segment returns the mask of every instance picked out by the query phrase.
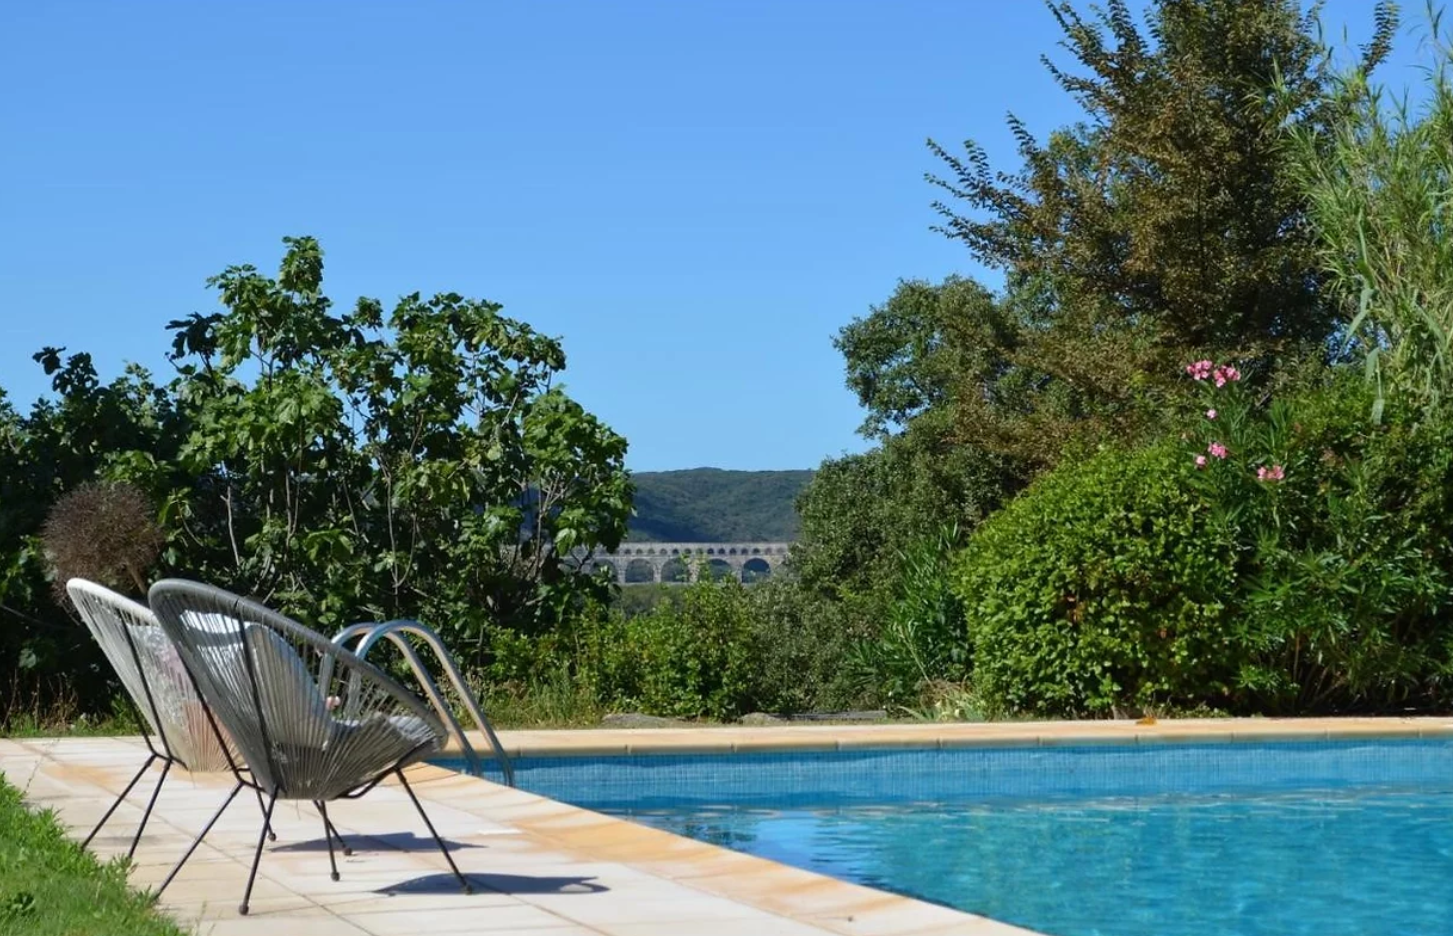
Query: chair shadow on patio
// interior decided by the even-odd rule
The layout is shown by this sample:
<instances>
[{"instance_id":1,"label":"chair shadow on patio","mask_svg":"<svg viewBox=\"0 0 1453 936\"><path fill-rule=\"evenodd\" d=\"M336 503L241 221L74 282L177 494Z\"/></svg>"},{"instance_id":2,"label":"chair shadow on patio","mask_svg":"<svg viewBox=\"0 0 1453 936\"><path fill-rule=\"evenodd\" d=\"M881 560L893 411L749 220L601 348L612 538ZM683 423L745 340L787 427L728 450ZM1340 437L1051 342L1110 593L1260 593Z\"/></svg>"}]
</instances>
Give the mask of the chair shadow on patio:
<instances>
[{"instance_id":1,"label":"chair shadow on patio","mask_svg":"<svg viewBox=\"0 0 1453 936\"><path fill-rule=\"evenodd\" d=\"M608 887L594 882L595 877L558 877L484 873L466 874L475 892L479 893L483 890L512 895L535 894L595 894L609 891ZM375 894L419 894L458 893L458 880L451 874L440 873L422 876L376 889Z\"/></svg>"},{"instance_id":2,"label":"chair shadow on patio","mask_svg":"<svg viewBox=\"0 0 1453 936\"><path fill-rule=\"evenodd\" d=\"M343 839L354 854L392 850L406 852L438 850L441 846L449 851L482 848L487 846L443 838L436 844L434 839L411 832L374 834L354 833L344 833ZM270 846L269 852L327 852L327 839L318 838Z\"/></svg>"}]
</instances>

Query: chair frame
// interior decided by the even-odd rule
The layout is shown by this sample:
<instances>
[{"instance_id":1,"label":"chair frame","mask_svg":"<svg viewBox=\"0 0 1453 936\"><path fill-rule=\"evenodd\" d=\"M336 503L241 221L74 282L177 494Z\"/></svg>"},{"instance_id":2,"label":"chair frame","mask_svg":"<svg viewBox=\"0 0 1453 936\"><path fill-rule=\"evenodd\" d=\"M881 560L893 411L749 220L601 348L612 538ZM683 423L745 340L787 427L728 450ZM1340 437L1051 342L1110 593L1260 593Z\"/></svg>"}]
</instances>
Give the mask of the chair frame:
<instances>
[{"instance_id":1,"label":"chair frame","mask_svg":"<svg viewBox=\"0 0 1453 936\"><path fill-rule=\"evenodd\" d=\"M85 579L73 578L66 583L67 592L90 632L122 682L127 700L135 711L143 740L149 752L147 758L82 842L82 847L88 847L153 764L162 761L162 771L152 791L127 851L127 860L133 858L163 786L173 766L178 765L189 772L194 769L174 748L167 736L168 720L162 717L133 634L133 627L149 626L164 634L159 623L149 608L115 591ZM112 657L112 650L100 637L101 626L92 620L90 609L77 599L78 595L109 606L109 610L131 620L122 620L118 629L125 638L127 654L141 687L146 709L126 681L120 663ZM231 763L231 755L228 743L204 701L201 706L216 741ZM187 675L198 700L203 698L189 670ZM276 837L269 823L266 831L274 841ZM152 728L161 749L153 741ZM259 809L263 809L263 801L258 796Z\"/></svg>"},{"instance_id":2,"label":"chair frame","mask_svg":"<svg viewBox=\"0 0 1453 936\"><path fill-rule=\"evenodd\" d=\"M418 743L385 768L331 799L359 799L392 775L400 782L465 894L474 892L405 777L404 768L417 760L420 753L448 737L446 728L418 698L379 668L311 630L257 602L202 583L179 579L157 581L148 593L154 615L177 646L210 715L218 707L212 693L223 695L205 671L199 680L187 650L186 625L179 618L184 611L206 609L208 613L221 613L235 622L250 691L267 763L265 775L273 781L268 785L251 765L240 765L228 755L235 783L230 793L156 890L159 895L170 883L244 786L256 792L264 817L238 913L247 915L250 898L277 799L306 799L288 796L273 756L273 736L266 723L253 653L246 648L246 624L261 624L312 647L323 656L323 676L340 663L353 679L365 676L428 725L435 739ZM352 853L329 818L325 800L311 799L323 818L332 880L340 880L334 846L335 839L346 856ZM245 762L248 757L240 744L237 752Z\"/></svg>"}]
</instances>

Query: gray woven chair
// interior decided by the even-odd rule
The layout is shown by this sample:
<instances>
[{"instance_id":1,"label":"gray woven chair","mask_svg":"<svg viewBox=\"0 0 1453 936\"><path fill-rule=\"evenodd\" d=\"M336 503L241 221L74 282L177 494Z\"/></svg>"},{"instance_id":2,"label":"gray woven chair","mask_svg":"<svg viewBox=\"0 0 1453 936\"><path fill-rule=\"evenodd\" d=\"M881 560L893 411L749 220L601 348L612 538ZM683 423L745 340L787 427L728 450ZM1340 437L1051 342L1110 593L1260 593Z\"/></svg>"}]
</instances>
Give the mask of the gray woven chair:
<instances>
[{"instance_id":1,"label":"gray woven chair","mask_svg":"<svg viewBox=\"0 0 1453 936\"><path fill-rule=\"evenodd\" d=\"M322 813L333 880L339 877L334 850L336 832L327 816L327 802L362 796L391 774L398 778L466 894L470 888L406 780L402 768L440 751L447 739L446 728L425 704L383 671L309 629L257 603L207 585L179 580L162 580L148 593L152 610L191 673L209 708L234 741L250 772L234 771L238 784L161 886L163 890L243 786L252 786L266 801L264 816L268 823L277 799L310 800ZM260 835L239 912L246 915L267 829Z\"/></svg>"},{"instance_id":2,"label":"gray woven chair","mask_svg":"<svg viewBox=\"0 0 1453 936\"><path fill-rule=\"evenodd\" d=\"M190 772L218 772L234 769L239 763L234 749L207 710L177 652L148 608L93 582L78 578L67 581L67 592L88 629L101 648L139 712L149 756L84 841L88 846L151 766L159 760L164 766L145 808L127 854L133 856L171 768L177 765Z\"/></svg>"}]
</instances>

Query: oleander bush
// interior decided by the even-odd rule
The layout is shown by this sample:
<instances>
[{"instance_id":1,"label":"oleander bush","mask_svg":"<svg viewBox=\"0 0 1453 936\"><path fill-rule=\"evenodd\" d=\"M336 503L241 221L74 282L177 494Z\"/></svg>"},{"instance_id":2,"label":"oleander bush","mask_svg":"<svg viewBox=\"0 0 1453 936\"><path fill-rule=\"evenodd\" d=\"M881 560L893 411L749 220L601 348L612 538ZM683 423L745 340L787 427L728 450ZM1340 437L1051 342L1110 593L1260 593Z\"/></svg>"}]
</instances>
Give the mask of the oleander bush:
<instances>
[{"instance_id":1,"label":"oleander bush","mask_svg":"<svg viewBox=\"0 0 1453 936\"><path fill-rule=\"evenodd\" d=\"M1355 375L1334 371L1318 384L1274 403L1254 398L1231 368L1198 361L1188 375L1206 388L1183 435L1130 451L1112 447L1060 465L978 530L958 559L955 584L964 606L974 689L990 712L1060 716L1205 709L1299 713L1427 709L1448 703L1453 630L1443 614L1450 601L1450 426L1415 411L1390 411L1380 424L1369 419L1370 391Z\"/></svg>"}]
</instances>

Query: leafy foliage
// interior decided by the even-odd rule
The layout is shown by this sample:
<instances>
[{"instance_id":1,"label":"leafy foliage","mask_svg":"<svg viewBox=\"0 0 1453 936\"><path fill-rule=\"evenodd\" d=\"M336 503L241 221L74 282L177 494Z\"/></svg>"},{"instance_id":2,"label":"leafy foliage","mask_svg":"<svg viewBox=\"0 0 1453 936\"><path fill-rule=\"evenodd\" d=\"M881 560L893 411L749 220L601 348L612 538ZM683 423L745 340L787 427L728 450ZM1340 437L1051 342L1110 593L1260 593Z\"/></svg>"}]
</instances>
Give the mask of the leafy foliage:
<instances>
[{"instance_id":1,"label":"leafy foliage","mask_svg":"<svg viewBox=\"0 0 1453 936\"><path fill-rule=\"evenodd\" d=\"M584 654L591 677L601 696L633 709L666 716L729 719L750 710L753 675L758 655L738 584L700 584L689 589L678 608L663 604L647 614L629 618L608 616L587 632Z\"/></svg>"},{"instance_id":2,"label":"leafy foliage","mask_svg":"<svg viewBox=\"0 0 1453 936\"><path fill-rule=\"evenodd\" d=\"M962 604L951 588L951 556L963 543L959 527L948 524L931 537L917 541L901 556L896 588L880 632L874 638L857 643L853 660L856 681L863 692L886 704L904 706L915 703L947 686L965 681L970 667Z\"/></svg>"},{"instance_id":3,"label":"leafy foliage","mask_svg":"<svg viewBox=\"0 0 1453 936\"><path fill-rule=\"evenodd\" d=\"M925 422L904 433L888 437L873 451L825 461L798 501L803 533L792 553L792 570L805 585L818 593L844 599L884 600L896 585L901 554L923 538L934 536L944 522L970 529L1000 505L1020 483L1003 460L972 447L952 445Z\"/></svg>"},{"instance_id":4,"label":"leafy foliage","mask_svg":"<svg viewBox=\"0 0 1453 936\"><path fill-rule=\"evenodd\" d=\"M993 337L1002 343L1011 324L1002 318L1002 306L988 290L975 282L952 276L937 286L923 281L902 281L887 301L841 329L833 342L845 359L848 385L867 414L859 432L869 438L880 438L951 406L968 373L988 373L1005 365L1003 359L995 355L996 340L977 340L961 330L966 326L986 325L997 332Z\"/></svg>"},{"instance_id":5,"label":"leafy foliage","mask_svg":"<svg viewBox=\"0 0 1453 936\"><path fill-rule=\"evenodd\" d=\"M1343 373L1288 400L1263 408L1238 384L1217 390L1184 438L1128 452L1114 449L1058 467L975 533L960 560L956 587L964 602L976 692L993 711L1055 715L1211 708L1241 712L1324 712L1436 707L1447 704L1451 638L1443 611L1452 597L1448 577L1448 426L1415 426L1400 416L1389 425L1373 428L1363 417L1367 396Z\"/></svg>"},{"instance_id":6,"label":"leafy foliage","mask_svg":"<svg viewBox=\"0 0 1453 936\"><path fill-rule=\"evenodd\" d=\"M467 662L481 663L489 625L544 631L607 589L601 580L576 570L567 553L572 547L617 546L625 532L632 491L623 465L626 443L552 384L566 362L560 343L500 314L499 305L450 294L404 296L388 314L370 298L339 316L322 290L322 251L312 238L291 238L275 279L249 266L231 267L210 281L221 297L222 311L171 322L176 380L162 388L137 369L109 385L100 384L88 356L48 347L37 358L52 376L57 400L38 402L28 417L0 408L0 605L12 622L3 644L11 663L33 659L42 671L64 672L66 649L90 643L44 596L47 575L35 537L54 499L94 477L133 483L156 501L167 542L157 572L178 572L260 598L326 631L359 619L422 618L435 624ZM90 652L75 660L103 674Z\"/></svg>"},{"instance_id":7,"label":"leafy foliage","mask_svg":"<svg viewBox=\"0 0 1453 936\"><path fill-rule=\"evenodd\" d=\"M654 715L727 720L751 711L788 712L843 709L860 700L845 663L850 646L869 632L866 621L843 616L841 606L808 593L795 579L775 579L748 587L733 581L714 582L702 574L694 584L669 590L671 598L635 615L599 606L589 607L554 631L533 637L497 629L492 633L490 679L496 693L539 696L541 687L550 687L549 697L559 697L564 686L575 687L578 709L636 711Z\"/></svg>"},{"instance_id":8,"label":"leafy foliage","mask_svg":"<svg viewBox=\"0 0 1453 936\"><path fill-rule=\"evenodd\" d=\"M330 628L366 612L379 617L418 616L447 624L460 647L478 639L487 620L537 628L549 625L593 581L567 572L560 557L574 546L617 545L629 507L629 487L623 471L625 443L550 384L565 359L559 343L499 314L499 305L448 294L403 297L386 318L379 302L362 299L352 313L335 317L321 289L321 252L311 238L292 240L276 281L247 266L231 268L213 280L228 311L172 323L182 379L178 391L194 421L180 458L197 483L171 496L189 551L212 578L306 614ZM246 367L258 371L250 385L241 377Z\"/></svg>"},{"instance_id":9,"label":"leafy foliage","mask_svg":"<svg viewBox=\"0 0 1453 936\"><path fill-rule=\"evenodd\" d=\"M1215 420L1200 420L1190 445L1226 447L1225 459L1212 458L1190 480L1213 507L1209 533L1242 553L1240 612L1227 624L1239 668L1235 695L1262 710L1294 712L1352 708L1383 710L1440 705L1446 697L1451 633L1441 619L1450 600L1450 503L1446 480L1451 466L1449 423L1422 421L1415 409L1397 408L1386 426L1373 426L1366 417L1371 394L1345 371L1263 409L1253 406L1243 388L1205 389L1205 401L1217 407Z\"/></svg>"},{"instance_id":10,"label":"leafy foliage","mask_svg":"<svg viewBox=\"0 0 1453 936\"><path fill-rule=\"evenodd\" d=\"M861 432L879 445L867 454L826 462L799 504L804 531L793 563L806 585L871 608L885 621L902 574L898 556L946 521L970 530L1060 458L1080 459L1111 440L1126 447L1156 439L1185 402L1187 388L1172 377L1180 363L1206 351L1236 355L1258 385L1277 386L1324 356L1344 309L1324 294L1315 240L1305 223L1307 202L1287 153L1288 130L1320 131L1345 113L1313 16L1291 0L1157 0L1140 17L1117 0L1082 14L1071 2L1050 2L1074 67L1045 64L1086 118L1039 141L1018 118L1009 118L1022 165L998 170L971 140L959 156L930 141L948 172L932 180L949 197L937 204L943 233L964 243L975 261L1006 275L1001 294L956 276L939 283L901 282L888 299L838 333L849 385L866 412ZM1374 7L1375 32L1358 65L1366 75L1385 58L1397 18L1389 4Z\"/></svg>"},{"instance_id":11,"label":"leafy foliage","mask_svg":"<svg viewBox=\"0 0 1453 936\"><path fill-rule=\"evenodd\" d=\"M57 399L38 401L27 416L19 413L0 396L0 622L0 671L12 674L10 696L0 708L16 703L43 707L47 700L34 694L74 696L103 711L110 711L111 672L88 632L53 602L53 575L38 536L52 503L66 492L135 463L164 464L176 457L181 421L170 396L141 368L131 367L109 384L99 381L88 354L76 354L62 360L60 349L45 349L35 357L52 377Z\"/></svg>"},{"instance_id":12,"label":"leafy foliage","mask_svg":"<svg viewBox=\"0 0 1453 936\"><path fill-rule=\"evenodd\" d=\"M916 281L902 281L887 301L842 329L834 342L845 358L848 384L867 413L859 432L879 443L869 452L826 461L798 501L803 536L794 554L794 568L804 582L822 592L839 596L876 594L881 602L895 588L903 554L947 523L969 529L1023 485L1023 465L978 446L964 446L955 437L954 416L963 373L999 366L983 357L991 343L968 340L958 331L963 323L991 321L999 306L989 292L974 282L952 277L939 285Z\"/></svg>"},{"instance_id":13,"label":"leafy foliage","mask_svg":"<svg viewBox=\"0 0 1453 936\"><path fill-rule=\"evenodd\" d=\"M1085 121L1052 133L1042 145L1017 117L1009 120L1024 165L1016 172L994 171L982 147L967 141L963 157L929 142L948 170L947 178L930 177L951 199L937 204L944 234L964 242L978 262L1006 273L1006 294L999 303L983 303L955 328L963 347L979 349L954 396L965 440L1041 464L1053 464L1068 443L1130 438L1154 429L1175 385L1164 377L1196 353L1236 354L1260 374L1287 359L1320 354L1337 324L1337 308L1318 291L1320 266L1305 219L1306 201L1284 151L1288 129L1315 132L1337 116L1331 73L1312 18L1293 0L1160 0L1149 7L1144 33L1125 0L1112 0L1087 18L1066 1L1050 4L1079 72L1045 62L1057 82L1085 111ZM1376 6L1374 37L1364 51L1359 72L1368 73L1386 56L1397 18L1390 4Z\"/></svg>"},{"instance_id":14,"label":"leafy foliage","mask_svg":"<svg viewBox=\"0 0 1453 936\"><path fill-rule=\"evenodd\" d=\"M1453 397L1453 257L1453 204L1448 196L1453 183L1453 84L1449 72L1453 50L1439 44L1426 74L1426 102L1421 113L1411 113L1406 100L1392 103L1359 72L1344 77L1339 90L1348 114L1325 134L1303 128L1296 138L1299 171L1308 195L1322 258L1337 294L1355 311L1347 332L1358 345L1377 390L1374 405L1379 416L1389 394L1404 397L1407 403L1436 410ZM1441 17L1433 16L1430 32L1438 37Z\"/></svg>"},{"instance_id":15,"label":"leafy foliage","mask_svg":"<svg viewBox=\"0 0 1453 936\"><path fill-rule=\"evenodd\" d=\"M1177 447L1162 446L1133 452L1109 450L1082 462L1069 462L1045 476L974 534L960 562L957 589L964 603L975 687L994 711L1042 714L1107 714L1120 707L1220 696L1234 675L1221 638L1226 598L1236 587L1236 556L1224 543L1201 536L1208 508L1185 482L1188 469Z\"/></svg>"}]
</instances>

